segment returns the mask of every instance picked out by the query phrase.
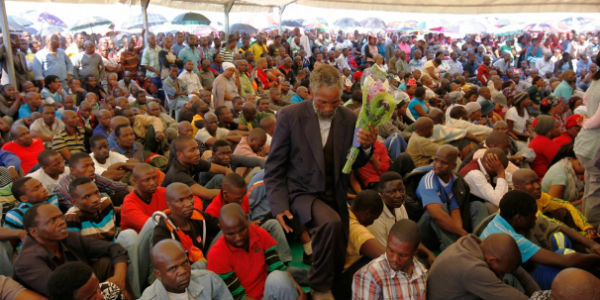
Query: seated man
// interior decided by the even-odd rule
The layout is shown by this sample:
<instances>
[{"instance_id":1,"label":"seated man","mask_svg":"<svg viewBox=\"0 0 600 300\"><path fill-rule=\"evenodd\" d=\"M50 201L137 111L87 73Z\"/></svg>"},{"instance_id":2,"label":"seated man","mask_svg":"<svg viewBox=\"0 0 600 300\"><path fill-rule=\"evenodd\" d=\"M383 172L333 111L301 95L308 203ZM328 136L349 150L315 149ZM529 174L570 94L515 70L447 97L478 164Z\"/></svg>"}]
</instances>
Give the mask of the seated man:
<instances>
[{"instance_id":1,"label":"seated man","mask_svg":"<svg viewBox=\"0 0 600 300\"><path fill-rule=\"evenodd\" d=\"M164 130L164 135L171 140L174 136L176 131L177 123L169 114L162 111L162 107L157 101L152 101L146 104L147 110L147 114L155 117L159 118L162 123Z\"/></svg>"},{"instance_id":2,"label":"seated man","mask_svg":"<svg viewBox=\"0 0 600 300\"><path fill-rule=\"evenodd\" d=\"M30 130L32 135L40 139L46 143L50 144L54 136L56 135L64 129L64 123L60 119L56 118L55 110L54 106L50 105L43 105L41 109L42 118L35 120L30 126Z\"/></svg>"},{"instance_id":3,"label":"seated man","mask_svg":"<svg viewBox=\"0 0 600 300\"><path fill-rule=\"evenodd\" d=\"M225 282L235 300L247 297L254 299L298 299L299 296L304 298L304 292L289 272L285 271L286 267L280 260L275 250L276 242L265 230L249 223L246 215L239 204L233 203L222 206L219 219L219 226L223 232L223 236L219 237L216 242L211 248L208 255L208 269L218 274Z\"/></svg>"},{"instance_id":4,"label":"seated man","mask_svg":"<svg viewBox=\"0 0 600 300\"><path fill-rule=\"evenodd\" d=\"M434 124L430 118L426 117L420 117L415 123L415 130L408 142L408 145L406 151L411 157L416 168L428 165L433 161L433 158L439 146L428 138L432 137Z\"/></svg>"},{"instance_id":5,"label":"seated man","mask_svg":"<svg viewBox=\"0 0 600 300\"><path fill-rule=\"evenodd\" d=\"M30 177L36 179L43 184L47 191L53 192L56 187L59 183L59 181L70 173L69 169L65 169L65 163L64 159L61 154L53 150L47 149L38 154L38 162L41 168L27 175Z\"/></svg>"},{"instance_id":6,"label":"seated man","mask_svg":"<svg viewBox=\"0 0 600 300\"><path fill-rule=\"evenodd\" d=\"M247 102L242 105L242 112L239 117L238 122L239 126L238 127L239 130L251 130L255 128L259 128L261 120L266 117L272 116L274 115L269 113L263 112L257 112L257 108L255 104L251 102ZM266 101L268 106L268 98Z\"/></svg>"},{"instance_id":7,"label":"seated man","mask_svg":"<svg viewBox=\"0 0 600 300\"><path fill-rule=\"evenodd\" d=\"M69 185L75 178L82 177L86 177L94 181L100 192L107 194L115 206L120 206L126 194L129 193L129 187L125 184L113 181L105 177L95 174L95 169L94 164L88 153L75 153L69 160L69 162L71 173L59 181L59 185L55 188L54 192L58 197L59 204L62 211L66 211L73 206L71 200L71 196L68 190Z\"/></svg>"},{"instance_id":8,"label":"seated man","mask_svg":"<svg viewBox=\"0 0 600 300\"><path fill-rule=\"evenodd\" d=\"M346 250L345 264L342 273L336 276L333 285L332 292L336 299L351 299L351 287L353 275L361 268L370 261L380 256L385 252L385 248L379 243L366 227L372 224L375 219L380 215L383 209L382 201L377 192L370 190L363 190L352 201L352 205L348 208L349 216L349 225L348 244Z\"/></svg>"},{"instance_id":9,"label":"seated man","mask_svg":"<svg viewBox=\"0 0 600 300\"><path fill-rule=\"evenodd\" d=\"M258 167L263 168L265 161L264 159L253 157L248 157L232 154L231 144L225 140L216 140L212 147L212 157L208 158L207 161L229 168L237 172L238 168L253 168ZM199 175L199 182L209 188L220 188L223 177L223 175L210 172L204 172Z\"/></svg>"},{"instance_id":10,"label":"seated man","mask_svg":"<svg viewBox=\"0 0 600 300\"><path fill-rule=\"evenodd\" d=\"M74 299L98 299L111 300L122 299L123 296L120 288L110 281L100 282L91 267L84 263L79 261L74 261L65 263L54 270L49 277L47 289L49 294L49 300Z\"/></svg>"},{"instance_id":11,"label":"seated man","mask_svg":"<svg viewBox=\"0 0 600 300\"><path fill-rule=\"evenodd\" d=\"M200 172L206 172L228 174L232 170L217 164L211 163L201 159L198 144L192 137L177 137L172 144L171 151L175 157L170 161L170 166L161 185L165 187L174 182L180 182L186 184L191 188L194 195L204 199L212 199L219 193L219 189L209 189L201 185L198 177Z\"/></svg>"},{"instance_id":12,"label":"seated man","mask_svg":"<svg viewBox=\"0 0 600 300\"><path fill-rule=\"evenodd\" d=\"M44 149L44 144L42 140L38 138L32 138L29 130L24 126L13 126L10 131L13 140L4 144L2 150L11 152L17 156L21 161L20 166L24 174L28 173L30 169L34 167L38 162L38 156Z\"/></svg>"},{"instance_id":13,"label":"seated man","mask_svg":"<svg viewBox=\"0 0 600 300\"><path fill-rule=\"evenodd\" d=\"M107 139L111 132L110 123L110 122L113 116L111 111L104 109L100 109L97 114L98 125L93 130L92 134L95 135L99 134L105 136Z\"/></svg>"},{"instance_id":14,"label":"seated man","mask_svg":"<svg viewBox=\"0 0 600 300\"><path fill-rule=\"evenodd\" d=\"M586 267L597 266L600 261L600 245L567 228L560 229L564 235L563 243L556 242L553 250L562 253L571 253L563 255L541 247L531 241L526 236L530 235L532 230L536 225L537 204L533 196L523 191L510 191L504 195L500 202L500 211L487 225L481 234L481 238L485 238L495 233L505 233L511 235L516 242L521 253L521 263L524 264L530 260L533 264L524 265L542 289L549 289L552 281L561 268L572 267ZM591 250L593 254L582 254L563 248L571 242L565 240L569 238L580 243Z\"/></svg>"},{"instance_id":15,"label":"seated man","mask_svg":"<svg viewBox=\"0 0 600 300\"><path fill-rule=\"evenodd\" d=\"M79 124L79 120L76 113L73 111L68 110L63 112L62 117L65 126L64 130L54 137L52 141L52 149L58 152L67 160L69 159L72 154L83 152L86 152L85 143L85 129Z\"/></svg>"},{"instance_id":16,"label":"seated man","mask_svg":"<svg viewBox=\"0 0 600 300\"><path fill-rule=\"evenodd\" d=\"M573 268L568 268L561 271L555 278L552 284L551 295L551 299L557 300L578 299L596 299L600 298L600 279L592 274L581 269Z\"/></svg>"},{"instance_id":17,"label":"seated man","mask_svg":"<svg viewBox=\"0 0 600 300\"><path fill-rule=\"evenodd\" d=\"M34 112L37 112L39 108L43 105L42 101L41 96L39 93L35 92L30 92L26 93L24 98L25 100L25 104L21 105L18 110L18 119L22 119L29 116Z\"/></svg>"},{"instance_id":18,"label":"seated man","mask_svg":"<svg viewBox=\"0 0 600 300\"><path fill-rule=\"evenodd\" d=\"M111 150L119 153L130 159L135 159L141 162L145 160L144 146L139 142L135 140L135 134L132 127L128 125L123 124L116 127L114 131L114 136L117 144Z\"/></svg>"},{"instance_id":19,"label":"seated man","mask_svg":"<svg viewBox=\"0 0 600 300\"><path fill-rule=\"evenodd\" d=\"M386 242L387 246L384 254L373 260L356 272L353 277L352 290L352 299L360 300L381 299L424 299L426 294L427 275L427 270L415 257L420 244L420 233L417 223L407 219L402 219L393 225L390 231Z\"/></svg>"},{"instance_id":20,"label":"seated man","mask_svg":"<svg viewBox=\"0 0 600 300\"><path fill-rule=\"evenodd\" d=\"M232 143L238 143L241 137L233 132L229 130L224 128L218 127L218 119L214 113L206 113L204 117L204 127L198 130L195 136L195 139L209 147L213 145L215 141L220 139L224 139Z\"/></svg>"},{"instance_id":21,"label":"seated man","mask_svg":"<svg viewBox=\"0 0 600 300\"><path fill-rule=\"evenodd\" d=\"M510 235L504 234L492 234L483 241L472 235L462 237L439 255L430 269L427 287L428 299L528 299L528 297L516 289L506 284L502 280L503 275L514 271L519 265L521 261L521 254L517 245Z\"/></svg>"},{"instance_id":22,"label":"seated man","mask_svg":"<svg viewBox=\"0 0 600 300\"><path fill-rule=\"evenodd\" d=\"M196 208L200 201L193 195L191 189L186 185L182 183L172 183L166 189L166 202L168 209L164 211L168 219L161 219L154 229L151 242L155 245L159 242L165 239L174 239L180 242L187 253L191 263L201 262L205 264L208 250L213 240L219 232L218 219Z\"/></svg>"},{"instance_id":23,"label":"seated man","mask_svg":"<svg viewBox=\"0 0 600 300\"><path fill-rule=\"evenodd\" d=\"M518 169L513 175L514 189L526 192L536 199L538 210L538 216L542 214L550 219L550 221L561 225L565 225L571 228L586 234L588 238L596 238L597 232L593 225L589 224L587 220L583 214L569 202L561 199L555 198L546 193L542 192L539 178L533 170L529 169Z\"/></svg>"},{"instance_id":24,"label":"seated man","mask_svg":"<svg viewBox=\"0 0 600 300\"><path fill-rule=\"evenodd\" d=\"M192 270L185 250L179 242L168 239L158 243L152 248L151 257L156 279L152 284L144 290L140 300L166 299L175 298L184 295L185 299L196 300L233 300L232 296L227 287L221 278L212 272L207 270Z\"/></svg>"},{"instance_id":25,"label":"seated man","mask_svg":"<svg viewBox=\"0 0 600 300\"><path fill-rule=\"evenodd\" d=\"M492 128L484 125L475 124L468 121L467 111L464 106L460 105L455 105L449 112L449 117L446 121L446 125L456 128L462 129L466 129L468 133L480 138L484 137L488 135L492 132Z\"/></svg>"},{"instance_id":26,"label":"seated man","mask_svg":"<svg viewBox=\"0 0 600 300\"><path fill-rule=\"evenodd\" d=\"M129 164L127 163L129 159L125 156L117 152L109 151L109 144L107 138L103 135L99 134L91 137L89 142L91 151L91 157L94 163L95 173L98 175L104 176L113 180L117 181L121 180L124 175L133 168L133 164Z\"/></svg>"},{"instance_id":27,"label":"seated man","mask_svg":"<svg viewBox=\"0 0 600 300\"><path fill-rule=\"evenodd\" d=\"M379 217L375 219L373 223L367 227L379 243L386 248L390 231L394 225L401 220L408 219L408 215L404 206L404 202L406 197L405 188L401 174L391 171L382 174L379 180L378 191L383 203L383 210ZM419 243L418 248L418 252L429 259L427 260L432 263L436 256L423 245Z\"/></svg>"},{"instance_id":28,"label":"seated man","mask_svg":"<svg viewBox=\"0 0 600 300\"><path fill-rule=\"evenodd\" d=\"M496 211L500 200L505 193L508 192L508 183L506 179L506 174L505 170L508 165L508 160L504 151L499 148L489 148L482 158L473 160L462 168L459 173L469 185L471 197L475 199L484 201L490 212ZM494 187L494 179L496 179Z\"/></svg>"},{"instance_id":29,"label":"seated man","mask_svg":"<svg viewBox=\"0 0 600 300\"><path fill-rule=\"evenodd\" d=\"M104 281L108 279L117 285L122 291L126 291L126 279L128 255L126 250L118 244L96 239L84 237L76 232L68 231L65 219L58 208L49 204L40 204L30 208L23 218L23 224L28 233L24 240L23 245L14 265L15 278L29 288L43 295L48 296L47 283L52 270L69 261L81 261L91 266L95 271L100 281Z\"/></svg>"},{"instance_id":30,"label":"seated man","mask_svg":"<svg viewBox=\"0 0 600 300\"><path fill-rule=\"evenodd\" d=\"M248 157L254 157L258 158L265 159L269 152L269 146L265 145L267 137L265 131L261 128L255 128L249 132L247 137L242 137L239 143L235 148L233 154L236 155Z\"/></svg>"},{"instance_id":31,"label":"seated man","mask_svg":"<svg viewBox=\"0 0 600 300\"><path fill-rule=\"evenodd\" d=\"M135 186L135 190L131 191L124 199L121 209L121 230L132 228L138 233L147 221L155 211L161 211L167 209L165 196L166 188L159 186L156 169L148 164L140 163L134 167L132 174L132 180Z\"/></svg>"},{"instance_id":32,"label":"seated man","mask_svg":"<svg viewBox=\"0 0 600 300\"><path fill-rule=\"evenodd\" d=\"M487 149L494 148L499 148L503 150L506 155L509 159L508 166L506 167L507 179L510 185L512 174L520 168L511 161L519 162L524 158L521 156L514 156L510 157L511 139L508 135L503 132L499 131L493 131L486 138L484 142L479 149L475 150L471 155L465 157L462 164L460 168L464 167L464 166L472 161L483 157ZM498 126L503 126L501 125L495 124Z\"/></svg>"},{"instance_id":33,"label":"seated man","mask_svg":"<svg viewBox=\"0 0 600 300\"><path fill-rule=\"evenodd\" d=\"M434 160L433 169L422 177L416 191L416 195L420 199L425 210L418 223L423 234L434 235L439 243L441 251L446 248L460 237L466 235L471 226L477 224L487 216L487 211L483 203L478 201L469 202L464 189L464 182L461 177L453 173L458 155L458 151L454 146L444 145L437 150ZM462 184L458 184L459 179Z\"/></svg>"},{"instance_id":34,"label":"seated man","mask_svg":"<svg viewBox=\"0 0 600 300\"><path fill-rule=\"evenodd\" d=\"M115 214L111 200L107 197L102 197L95 183L88 177L77 177L70 183L69 188L71 199L73 205L65 214L68 230L78 232L83 236L110 241L114 240L116 231L115 218Z\"/></svg>"},{"instance_id":35,"label":"seated man","mask_svg":"<svg viewBox=\"0 0 600 300\"><path fill-rule=\"evenodd\" d=\"M221 190L217 196L213 198L210 204L206 207L205 212L218 219L221 208L225 205L231 203L235 203L239 204L248 216L250 213L249 201L246 188L246 184L243 178L239 175L235 173L231 173L224 176ZM275 219L269 218L271 219L256 220L251 222L251 224L259 226L267 231L277 242L277 252L281 260L285 263L289 263L292 259L291 251L282 227Z\"/></svg>"},{"instance_id":36,"label":"seated man","mask_svg":"<svg viewBox=\"0 0 600 300\"><path fill-rule=\"evenodd\" d=\"M58 207L58 200L56 196L49 196L48 192L39 181L30 177L22 177L13 183L11 189L12 193L16 200L21 201L18 205L7 212L5 218L4 226L13 229L23 229L23 217L28 210L33 206L39 203L44 203L51 204L56 207Z\"/></svg>"}]
</instances>

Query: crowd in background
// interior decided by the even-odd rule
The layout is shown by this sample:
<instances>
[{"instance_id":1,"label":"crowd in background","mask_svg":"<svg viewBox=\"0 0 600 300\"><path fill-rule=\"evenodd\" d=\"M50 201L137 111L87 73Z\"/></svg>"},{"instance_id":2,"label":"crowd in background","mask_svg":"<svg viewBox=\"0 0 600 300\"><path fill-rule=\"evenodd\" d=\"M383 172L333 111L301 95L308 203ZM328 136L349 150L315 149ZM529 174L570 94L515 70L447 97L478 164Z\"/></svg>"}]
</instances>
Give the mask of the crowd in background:
<instances>
[{"instance_id":1,"label":"crowd in background","mask_svg":"<svg viewBox=\"0 0 600 300\"><path fill-rule=\"evenodd\" d=\"M85 33L36 36L26 32L3 37L1 43L11 43L16 82L9 85L7 48L1 45L0 130L0 199L3 225L0 229L0 299L382 299L600 299L600 233L600 111L599 32L531 33L500 37L483 33L453 39L442 34L326 32L296 28L248 35L235 32L197 36L188 32L90 35ZM390 120L377 128L353 130L368 90L364 78L383 73L396 104ZM350 175L340 172L350 146L361 148Z\"/></svg>"}]
</instances>

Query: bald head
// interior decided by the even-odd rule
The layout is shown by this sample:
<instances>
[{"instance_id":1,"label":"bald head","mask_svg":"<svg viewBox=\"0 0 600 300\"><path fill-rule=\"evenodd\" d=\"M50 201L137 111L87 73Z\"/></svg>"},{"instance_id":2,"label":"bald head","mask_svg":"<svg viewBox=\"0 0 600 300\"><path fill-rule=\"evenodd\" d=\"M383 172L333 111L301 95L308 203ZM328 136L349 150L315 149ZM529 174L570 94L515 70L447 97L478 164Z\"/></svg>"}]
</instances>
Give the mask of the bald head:
<instances>
[{"instance_id":1,"label":"bald head","mask_svg":"<svg viewBox=\"0 0 600 300\"><path fill-rule=\"evenodd\" d=\"M521 168L513 173L512 178L513 183L515 187L515 189L519 189L519 190L523 189L525 185L533 181L539 181L539 177L533 170L529 169Z\"/></svg>"},{"instance_id":2,"label":"bald head","mask_svg":"<svg viewBox=\"0 0 600 300\"><path fill-rule=\"evenodd\" d=\"M135 166L132 173L135 179L136 178L140 178L146 174L150 173L154 173L155 171L154 167L146 163L139 163L135 165Z\"/></svg>"},{"instance_id":3,"label":"bald head","mask_svg":"<svg viewBox=\"0 0 600 300\"><path fill-rule=\"evenodd\" d=\"M444 118L445 118L444 114L440 109L436 108L432 108L430 112L430 118L433 120L434 124L443 124L444 122Z\"/></svg>"},{"instance_id":4,"label":"bald head","mask_svg":"<svg viewBox=\"0 0 600 300\"><path fill-rule=\"evenodd\" d=\"M130 122L128 118L124 116L116 116L112 118L110 122L110 127L113 132L119 125L130 125Z\"/></svg>"},{"instance_id":5,"label":"bald head","mask_svg":"<svg viewBox=\"0 0 600 300\"><path fill-rule=\"evenodd\" d=\"M167 186L166 192L165 194L167 203L171 203L179 200L180 199L182 194L187 193L191 193L191 189L186 185L182 183L176 182Z\"/></svg>"},{"instance_id":6,"label":"bald head","mask_svg":"<svg viewBox=\"0 0 600 300\"><path fill-rule=\"evenodd\" d=\"M193 128L190 122L188 121L180 121L178 125L178 135L181 136L192 136L193 132Z\"/></svg>"},{"instance_id":7,"label":"bald head","mask_svg":"<svg viewBox=\"0 0 600 300\"><path fill-rule=\"evenodd\" d=\"M173 239L167 239L160 241L153 246L151 253L151 257L153 265L157 268L159 268L159 265L168 264L172 261L177 257L181 255L185 255L185 251L179 242Z\"/></svg>"},{"instance_id":8,"label":"bald head","mask_svg":"<svg viewBox=\"0 0 600 300\"><path fill-rule=\"evenodd\" d=\"M241 206L237 203L231 203L224 205L221 209L219 217L219 223L221 227L226 226L230 227L234 227L240 224L244 224L248 223L246 215Z\"/></svg>"},{"instance_id":9,"label":"bald head","mask_svg":"<svg viewBox=\"0 0 600 300\"><path fill-rule=\"evenodd\" d=\"M455 161L458 156L459 153L457 148L453 146L449 145L446 144L439 147L436 152L436 156L438 156L450 159L450 160Z\"/></svg>"},{"instance_id":10,"label":"bald head","mask_svg":"<svg viewBox=\"0 0 600 300\"><path fill-rule=\"evenodd\" d=\"M495 273L500 277L507 273L514 271L521 263L521 254L515 240L510 235L502 233L494 234L489 236L483 241L481 246L483 251L485 260ZM495 260L495 264L490 263Z\"/></svg>"},{"instance_id":11,"label":"bald head","mask_svg":"<svg viewBox=\"0 0 600 300\"><path fill-rule=\"evenodd\" d=\"M415 123L415 130L420 136L427 137L431 136L431 134L428 135L427 133L432 133L433 128L434 124L433 120L428 117L420 117Z\"/></svg>"},{"instance_id":12,"label":"bald head","mask_svg":"<svg viewBox=\"0 0 600 300\"><path fill-rule=\"evenodd\" d=\"M600 280L592 274L586 271L576 268L568 268L561 271L554 279L552 283L551 293L552 299L558 300L567 299L577 300L590 299L600 299Z\"/></svg>"},{"instance_id":13,"label":"bald head","mask_svg":"<svg viewBox=\"0 0 600 300\"><path fill-rule=\"evenodd\" d=\"M62 118L65 119L65 118L68 119L77 118L77 113L73 111L69 110L65 110L62 114Z\"/></svg>"},{"instance_id":14,"label":"bald head","mask_svg":"<svg viewBox=\"0 0 600 300\"><path fill-rule=\"evenodd\" d=\"M390 230L388 237L388 240L394 238L399 241L404 242L412 243L417 247L421 241L421 234L420 230L418 226L414 221L407 219L402 219L394 224Z\"/></svg>"},{"instance_id":15,"label":"bald head","mask_svg":"<svg viewBox=\"0 0 600 300\"><path fill-rule=\"evenodd\" d=\"M276 120L274 117L270 116L262 118L259 125L266 132L272 135L276 124Z\"/></svg>"}]
</instances>

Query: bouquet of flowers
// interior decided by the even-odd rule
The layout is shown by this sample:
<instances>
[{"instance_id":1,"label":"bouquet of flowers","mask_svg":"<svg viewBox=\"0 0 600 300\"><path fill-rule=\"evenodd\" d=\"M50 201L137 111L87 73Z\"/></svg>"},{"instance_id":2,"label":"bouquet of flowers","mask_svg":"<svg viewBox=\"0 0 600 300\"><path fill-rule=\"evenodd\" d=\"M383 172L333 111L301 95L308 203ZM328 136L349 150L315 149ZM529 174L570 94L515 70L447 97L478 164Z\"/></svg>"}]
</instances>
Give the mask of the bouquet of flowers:
<instances>
[{"instance_id":1,"label":"bouquet of flowers","mask_svg":"<svg viewBox=\"0 0 600 300\"><path fill-rule=\"evenodd\" d=\"M394 98L390 93L391 87L386 79L387 73L376 64L374 64L370 71L370 74L367 74L362 85L362 106L356 122L353 143L346 158L346 162L342 170L343 174L348 174L352 171L352 167L359 153L361 145L358 141L357 136L359 129L369 129L370 124L376 128L390 119L396 104Z\"/></svg>"}]
</instances>

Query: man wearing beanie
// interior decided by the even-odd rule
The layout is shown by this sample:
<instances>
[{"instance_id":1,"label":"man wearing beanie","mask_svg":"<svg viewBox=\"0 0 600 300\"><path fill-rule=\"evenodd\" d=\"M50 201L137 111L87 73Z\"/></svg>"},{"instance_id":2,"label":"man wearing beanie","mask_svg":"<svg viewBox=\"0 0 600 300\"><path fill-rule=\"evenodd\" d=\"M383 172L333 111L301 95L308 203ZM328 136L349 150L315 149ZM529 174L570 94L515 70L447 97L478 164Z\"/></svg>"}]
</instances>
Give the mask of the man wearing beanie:
<instances>
[{"instance_id":1,"label":"man wearing beanie","mask_svg":"<svg viewBox=\"0 0 600 300\"><path fill-rule=\"evenodd\" d=\"M239 77L239 73L233 64L229 62L223 62L222 66L224 71L214 80L212 92L213 92L215 108L224 105L231 109L233 107L232 103L232 99L239 96L239 90L240 86Z\"/></svg>"},{"instance_id":2,"label":"man wearing beanie","mask_svg":"<svg viewBox=\"0 0 600 300\"><path fill-rule=\"evenodd\" d=\"M534 122L534 129L536 136L530 141L529 148L533 149L536 154L536 156L531 165L531 167L541 179L545 174L549 166L549 165L560 148L560 146L552 142L552 139L560 135L560 123L553 119L551 116L541 115Z\"/></svg>"}]
</instances>

